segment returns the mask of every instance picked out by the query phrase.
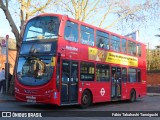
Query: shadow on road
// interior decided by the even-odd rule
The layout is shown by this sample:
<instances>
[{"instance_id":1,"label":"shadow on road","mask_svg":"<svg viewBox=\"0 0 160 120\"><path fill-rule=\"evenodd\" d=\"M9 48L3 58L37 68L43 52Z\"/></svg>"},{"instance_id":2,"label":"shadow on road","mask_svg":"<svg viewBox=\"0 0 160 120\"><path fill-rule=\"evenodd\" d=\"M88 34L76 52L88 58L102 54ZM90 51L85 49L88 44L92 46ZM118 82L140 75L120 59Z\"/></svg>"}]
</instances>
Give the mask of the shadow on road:
<instances>
[{"instance_id":1,"label":"shadow on road","mask_svg":"<svg viewBox=\"0 0 160 120\"><path fill-rule=\"evenodd\" d=\"M91 108L95 108L104 106L109 107L107 106L118 105L127 104L131 104L133 103L128 100L124 100L122 101L118 101L106 102L91 104L93 105L89 107ZM144 101L141 99L134 101L138 103Z\"/></svg>"},{"instance_id":2,"label":"shadow on road","mask_svg":"<svg viewBox=\"0 0 160 120\"><path fill-rule=\"evenodd\" d=\"M35 103L37 104L29 103L20 104L20 106L24 108L24 110L28 110L26 109L30 110L28 109L35 111L35 110L40 111L86 111L90 110L88 111L96 110L96 108L106 107L107 108L109 106L116 105L129 104L133 104L129 101L125 101L127 100L123 101L117 101L111 102L95 103L93 104L89 107L85 109L81 109L79 105L75 105L61 106L54 105L48 104L43 104ZM143 100L137 100L134 102L140 102Z\"/></svg>"}]
</instances>

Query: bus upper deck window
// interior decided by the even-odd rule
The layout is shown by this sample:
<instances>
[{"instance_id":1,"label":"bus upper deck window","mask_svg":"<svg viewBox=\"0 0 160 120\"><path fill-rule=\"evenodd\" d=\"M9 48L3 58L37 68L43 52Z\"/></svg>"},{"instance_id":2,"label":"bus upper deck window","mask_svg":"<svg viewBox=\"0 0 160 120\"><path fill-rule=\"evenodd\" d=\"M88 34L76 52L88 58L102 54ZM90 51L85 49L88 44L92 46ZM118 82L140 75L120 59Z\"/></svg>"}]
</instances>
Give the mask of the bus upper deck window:
<instances>
[{"instance_id":1,"label":"bus upper deck window","mask_svg":"<svg viewBox=\"0 0 160 120\"><path fill-rule=\"evenodd\" d=\"M78 24L74 23L70 21L67 21L66 23L64 35L65 40L71 41L74 42L78 42Z\"/></svg>"},{"instance_id":2,"label":"bus upper deck window","mask_svg":"<svg viewBox=\"0 0 160 120\"><path fill-rule=\"evenodd\" d=\"M138 49L138 56L141 57L142 52L142 48L140 44L137 45Z\"/></svg>"},{"instance_id":3,"label":"bus upper deck window","mask_svg":"<svg viewBox=\"0 0 160 120\"><path fill-rule=\"evenodd\" d=\"M50 39L57 38L58 36L59 25L60 23L58 17L52 16L39 16L37 17L36 17L28 21L27 26L26 24L26 29L25 29L23 41L41 40L41 39L45 40L46 39Z\"/></svg>"},{"instance_id":4,"label":"bus upper deck window","mask_svg":"<svg viewBox=\"0 0 160 120\"><path fill-rule=\"evenodd\" d=\"M99 48L106 49L104 50L109 50L109 34L104 32L98 31L97 29L96 34L96 46Z\"/></svg>"},{"instance_id":5,"label":"bus upper deck window","mask_svg":"<svg viewBox=\"0 0 160 120\"><path fill-rule=\"evenodd\" d=\"M81 28L81 43L84 44L92 46L94 46L94 29L87 27L82 25Z\"/></svg>"},{"instance_id":6,"label":"bus upper deck window","mask_svg":"<svg viewBox=\"0 0 160 120\"><path fill-rule=\"evenodd\" d=\"M120 38L116 36L112 36L111 39L111 49L114 51L119 52L120 50Z\"/></svg>"}]
</instances>

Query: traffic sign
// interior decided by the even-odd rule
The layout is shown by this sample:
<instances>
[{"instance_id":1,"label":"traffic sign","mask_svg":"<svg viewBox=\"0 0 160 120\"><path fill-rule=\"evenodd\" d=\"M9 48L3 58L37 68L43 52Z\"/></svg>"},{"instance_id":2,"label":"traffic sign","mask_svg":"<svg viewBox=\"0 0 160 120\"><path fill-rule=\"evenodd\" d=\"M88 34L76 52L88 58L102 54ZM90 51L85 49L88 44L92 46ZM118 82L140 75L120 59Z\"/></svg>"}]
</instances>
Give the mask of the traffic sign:
<instances>
[{"instance_id":1,"label":"traffic sign","mask_svg":"<svg viewBox=\"0 0 160 120\"><path fill-rule=\"evenodd\" d=\"M2 39L1 44L2 47L6 47L6 40L4 39Z\"/></svg>"},{"instance_id":2,"label":"traffic sign","mask_svg":"<svg viewBox=\"0 0 160 120\"><path fill-rule=\"evenodd\" d=\"M10 39L9 38L9 35L6 35L6 40Z\"/></svg>"}]
</instances>

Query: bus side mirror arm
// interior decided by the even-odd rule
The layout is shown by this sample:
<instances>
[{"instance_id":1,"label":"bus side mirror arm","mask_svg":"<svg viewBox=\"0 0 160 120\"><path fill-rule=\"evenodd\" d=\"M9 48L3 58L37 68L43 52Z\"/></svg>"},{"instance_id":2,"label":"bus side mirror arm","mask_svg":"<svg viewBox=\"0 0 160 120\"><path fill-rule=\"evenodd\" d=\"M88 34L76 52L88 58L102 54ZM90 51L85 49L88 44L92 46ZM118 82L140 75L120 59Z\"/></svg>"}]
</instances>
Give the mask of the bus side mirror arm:
<instances>
[{"instance_id":1,"label":"bus side mirror arm","mask_svg":"<svg viewBox=\"0 0 160 120\"><path fill-rule=\"evenodd\" d=\"M63 16L60 21L59 31L58 35L59 37L63 37L63 32L65 32L61 30L63 27L65 23L65 18Z\"/></svg>"},{"instance_id":2,"label":"bus side mirror arm","mask_svg":"<svg viewBox=\"0 0 160 120\"><path fill-rule=\"evenodd\" d=\"M60 57L61 57L61 53L57 53L57 56Z\"/></svg>"}]
</instances>

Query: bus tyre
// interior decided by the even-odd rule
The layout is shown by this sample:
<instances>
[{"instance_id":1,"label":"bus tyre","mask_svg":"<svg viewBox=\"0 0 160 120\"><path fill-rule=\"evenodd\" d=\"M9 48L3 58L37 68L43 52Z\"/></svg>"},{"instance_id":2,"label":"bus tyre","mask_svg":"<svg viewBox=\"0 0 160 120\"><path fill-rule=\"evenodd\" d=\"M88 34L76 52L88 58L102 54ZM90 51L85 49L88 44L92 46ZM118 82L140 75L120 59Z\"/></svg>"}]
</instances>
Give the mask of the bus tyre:
<instances>
[{"instance_id":1,"label":"bus tyre","mask_svg":"<svg viewBox=\"0 0 160 120\"><path fill-rule=\"evenodd\" d=\"M135 102L136 100L136 94L135 90L132 90L130 94L130 102Z\"/></svg>"},{"instance_id":2,"label":"bus tyre","mask_svg":"<svg viewBox=\"0 0 160 120\"><path fill-rule=\"evenodd\" d=\"M90 106L91 102L91 95L89 91L87 90L85 90L82 95L81 100L81 106L80 104L81 108L88 108L86 107Z\"/></svg>"}]
</instances>

